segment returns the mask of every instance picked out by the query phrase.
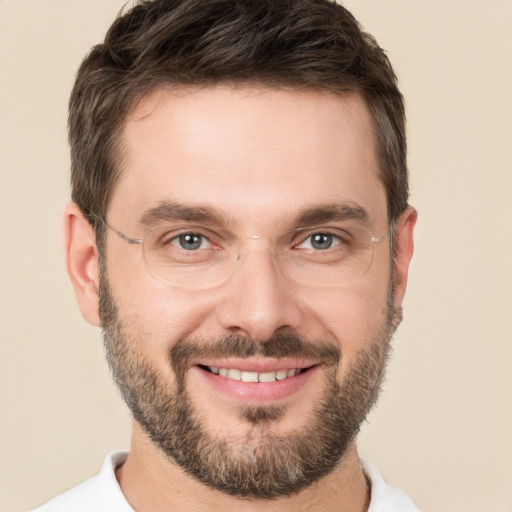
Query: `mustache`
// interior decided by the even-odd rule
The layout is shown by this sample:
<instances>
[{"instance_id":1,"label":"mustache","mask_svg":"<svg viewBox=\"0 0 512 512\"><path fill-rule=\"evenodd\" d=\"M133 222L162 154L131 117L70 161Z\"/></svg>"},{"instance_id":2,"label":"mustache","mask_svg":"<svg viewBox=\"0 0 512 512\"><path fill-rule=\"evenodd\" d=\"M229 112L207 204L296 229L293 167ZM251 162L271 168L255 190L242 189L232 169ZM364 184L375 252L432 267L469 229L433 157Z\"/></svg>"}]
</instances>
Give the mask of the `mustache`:
<instances>
[{"instance_id":1,"label":"mustache","mask_svg":"<svg viewBox=\"0 0 512 512\"><path fill-rule=\"evenodd\" d=\"M240 335L230 334L219 338L213 341L195 338L183 338L176 343L169 353L170 362L177 376L183 375L191 360L226 358L241 358L245 359L257 355L272 358L301 358L317 360L320 364L331 365L338 364L341 358L341 350L332 343L324 339L310 339L293 332L275 334L266 340L260 342Z\"/></svg>"}]
</instances>

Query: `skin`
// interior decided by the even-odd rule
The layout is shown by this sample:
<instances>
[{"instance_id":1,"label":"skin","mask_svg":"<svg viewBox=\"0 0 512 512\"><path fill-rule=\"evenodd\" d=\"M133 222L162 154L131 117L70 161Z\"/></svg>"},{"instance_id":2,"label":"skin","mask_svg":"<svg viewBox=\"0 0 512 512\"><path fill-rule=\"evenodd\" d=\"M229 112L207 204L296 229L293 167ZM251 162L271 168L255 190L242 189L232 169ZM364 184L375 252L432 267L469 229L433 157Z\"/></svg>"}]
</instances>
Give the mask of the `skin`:
<instances>
[{"instance_id":1,"label":"skin","mask_svg":"<svg viewBox=\"0 0 512 512\"><path fill-rule=\"evenodd\" d=\"M181 92L155 91L138 104L125 126L123 169L106 216L110 225L136 239L145 233L139 217L162 200L208 206L228 217L225 228L247 243L244 260L229 280L210 290L190 290L174 287L154 278L145 267L140 246L131 246L108 230L106 244L106 261L110 285L122 319L146 342L139 349L151 366L172 385L176 379L166 355L180 337L189 336L212 340L233 332L260 342L283 330L293 330L308 338L325 338L341 349L343 355L337 377L341 387L348 369L385 321L390 271L390 250L387 240L376 248L371 268L361 279L340 287L317 288L293 283L276 271L264 242L250 237L274 238L293 226L293 218L305 207L344 203L360 205L368 214L371 232L377 237L388 229L385 189L379 177L369 112L361 97L353 93L342 98L331 93L286 91L252 87L235 89L221 86ZM280 510L364 511L369 503L368 487L360 466L355 443L351 445L335 470L299 493L272 501L242 500L205 487L173 465L150 441L135 421L129 458L116 474L125 495L135 510L230 510ZM76 205L70 203L65 212L64 227L68 269L84 319L95 325L100 325L97 290L99 285L98 256L94 233ZM187 374L187 384L193 406L204 413L210 433L227 439L252 427L239 416L240 400L220 394L192 371ZM284 436L296 429L307 428L307 418L324 391L321 369L287 400L284 416L271 424L275 434ZM406 288L408 267L413 251L412 235L417 213L409 207L399 220L396 229L396 256L394 266L394 307L400 309Z\"/></svg>"}]
</instances>

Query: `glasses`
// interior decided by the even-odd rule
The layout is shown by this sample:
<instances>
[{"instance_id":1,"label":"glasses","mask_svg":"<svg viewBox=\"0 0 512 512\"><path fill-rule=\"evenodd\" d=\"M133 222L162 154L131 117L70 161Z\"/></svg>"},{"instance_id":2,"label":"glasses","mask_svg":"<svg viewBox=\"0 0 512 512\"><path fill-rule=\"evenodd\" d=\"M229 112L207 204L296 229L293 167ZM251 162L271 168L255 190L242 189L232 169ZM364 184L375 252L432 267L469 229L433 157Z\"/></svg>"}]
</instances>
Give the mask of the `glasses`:
<instances>
[{"instance_id":1,"label":"glasses","mask_svg":"<svg viewBox=\"0 0 512 512\"><path fill-rule=\"evenodd\" d=\"M201 225L179 224L170 224L150 230L141 239L131 238L102 221L106 226L127 243L141 245L146 266L152 275L174 286L190 289L203 289L215 287L229 280L252 252L263 251L271 255L276 272L281 273L296 283L312 287L338 287L363 277L371 266L376 245L382 242L388 232L376 237L365 229L348 224L340 224L293 229L274 239L256 236L241 240L229 233L219 232Z\"/></svg>"}]
</instances>

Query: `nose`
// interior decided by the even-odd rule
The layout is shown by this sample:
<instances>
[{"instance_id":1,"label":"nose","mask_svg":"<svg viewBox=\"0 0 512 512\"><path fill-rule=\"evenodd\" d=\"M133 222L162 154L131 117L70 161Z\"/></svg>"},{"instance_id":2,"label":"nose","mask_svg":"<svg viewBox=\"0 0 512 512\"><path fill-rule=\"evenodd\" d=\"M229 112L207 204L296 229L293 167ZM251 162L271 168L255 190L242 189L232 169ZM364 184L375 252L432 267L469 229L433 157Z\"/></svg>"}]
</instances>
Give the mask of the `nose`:
<instances>
[{"instance_id":1,"label":"nose","mask_svg":"<svg viewBox=\"0 0 512 512\"><path fill-rule=\"evenodd\" d=\"M224 294L223 299L218 308L218 318L223 328L235 334L243 335L258 341L266 340L279 330L285 328L298 329L302 319L302 313L297 300L297 295L294 291L295 287L281 272L276 265L270 249L263 240L253 241L253 247L241 254L237 262L236 270L230 279L224 286Z\"/></svg>"}]
</instances>

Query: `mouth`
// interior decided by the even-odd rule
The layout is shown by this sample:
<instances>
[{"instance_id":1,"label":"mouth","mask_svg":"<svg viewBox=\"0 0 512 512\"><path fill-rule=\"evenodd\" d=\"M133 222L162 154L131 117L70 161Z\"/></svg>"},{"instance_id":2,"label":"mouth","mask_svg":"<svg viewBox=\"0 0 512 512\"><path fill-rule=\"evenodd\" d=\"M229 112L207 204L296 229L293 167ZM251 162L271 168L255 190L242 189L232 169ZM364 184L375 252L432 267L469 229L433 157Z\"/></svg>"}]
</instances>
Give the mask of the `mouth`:
<instances>
[{"instance_id":1,"label":"mouth","mask_svg":"<svg viewBox=\"0 0 512 512\"><path fill-rule=\"evenodd\" d=\"M287 398L301 389L320 371L321 365L313 362L304 363L297 361L276 361L272 362L259 361L239 360L237 361L228 361L204 362L194 365L191 369L212 390L244 402L261 403L270 403Z\"/></svg>"},{"instance_id":2,"label":"mouth","mask_svg":"<svg viewBox=\"0 0 512 512\"><path fill-rule=\"evenodd\" d=\"M225 378L248 383L268 383L278 381L282 381L298 375L309 370L312 366L304 368L292 368L261 372L253 371L246 371L235 368L227 368L215 366L201 365L197 365L202 369L211 373Z\"/></svg>"}]
</instances>

